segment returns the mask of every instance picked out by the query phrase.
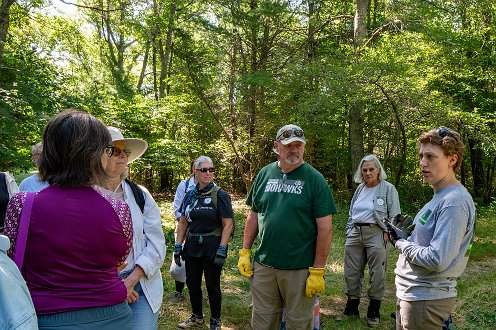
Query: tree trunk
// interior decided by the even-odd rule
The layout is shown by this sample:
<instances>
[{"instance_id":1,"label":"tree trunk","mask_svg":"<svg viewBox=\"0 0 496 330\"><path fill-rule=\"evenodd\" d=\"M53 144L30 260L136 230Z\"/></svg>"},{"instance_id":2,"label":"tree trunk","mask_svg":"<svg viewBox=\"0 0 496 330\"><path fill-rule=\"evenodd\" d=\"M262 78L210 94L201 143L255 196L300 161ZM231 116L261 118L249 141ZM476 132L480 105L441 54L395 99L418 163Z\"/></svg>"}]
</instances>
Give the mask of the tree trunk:
<instances>
[{"instance_id":1,"label":"tree trunk","mask_svg":"<svg viewBox=\"0 0 496 330\"><path fill-rule=\"evenodd\" d=\"M360 47L365 43L367 35L367 20L369 4L369 0L356 0L356 9L354 21L354 39L355 47Z\"/></svg>"},{"instance_id":2,"label":"tree trunk","mask_svg":"<svg viewBox=\"0 0 496 330\"><path fill-rule=\"evenodd\" d=\"M363 132L363 119L361 111L361 104L356 100L352 105L349 112L349 142L351 158L352 174L358 167L360 162L364 155Z\"/></svg>"},{"instance_id":3,"label":"tree trunk","mask_svg":"<svg viewBox=\"0 0 496 330\"><path fill-rule=\"evenodd\" d=\"M407 159L407 138L405 128L403 123L400 118L398 106L394 99L393 99L380 83L376 82L375 85L378 86L382 93L386 98L390 105L394 115L397 124L401 134L401 158L394 182L393 184L397 187L400 185L401 177L404 170L404 165Z\"/></svg>"},{"instance_id":4,"label":"tree trunk","mask_svg":"<svg viewBox=\"0 0 496 330\"><path fill-rule=\"evenodd\" d=\"M143 63L139 78L139 80L137 85L137 89L138 93L140 91L143 84L145 74L148 63L149 52L150 48L150 40L147 40L146 43L145 47L145 51Z\"/></svg>"},{"instance_id":5,"label":"tree trunk","mask_svg":"<svg viewBox=\"0 0 496 330\"><path fill-rule=\"evenodd\" d=\"M177 6L176 1L173 1L170 7L168 27L167 32L165 46L165 52L164 50L161 35L159 38L159 45L161 64L160 78L159 89L159 98L163 98L165 96L166 86L167 86L166 79L168 77L169 69L169 60L171 56L172 40L174 22L175 18L176 8Z\"/></svg>"},{"instance_id":6,"label":"tree trunk","mask_svg":"<svg viewBox=\"0 0 496 330\"><path fill-rule=\"evenodd\" d=\"M468 139L469 148L471 163L472 174L473 178L474 192L474 197L483 197L484 189L484 171L482 159L483 159L483 151L477 147L478 143L479 142L471 138Z\"/></svg>"},{"instance_id":7,"label":"tree trunk","mask_svg":"<svg viewBox=\"0 0 496 330\"><path fill-rule=\"evenodd\" d=\"M492 157L492 160L489 167L487 171L487 177L485 190L484 199L484 203L489 205L492 201L493 191L493 185L496 166L496 157Z\"/></svg>"},{"instance_id":8,"label":"tree trunk","mask_svg":"<svg viewBox=\"0 0 496 330\"><path fill-rule=\"evenodd\" d=\"M170 169L164 168L160 168L159 170L160 186L159 190L163 192L169 190L173 188L173 183L172 185L173 179L173 171Z\"/></svg>"},{"instance_id":9,"label":"tree trunk","mask_svg":"<svg viewBox=\"0 0 496 330\"><path fill-rule=\"evenodd\" d=\"M363 124L362 105L356 97L350 108L349 113L349 141L351 158L352 174L358 167L359 163L364 156L363 133ZM354 21L354 44L357 51L363 45L367 37L367 13L369 0L356 0L356 9ZM356 52L357 60L360 52Z\"/></svg>"},{"instance_id":10,"label":"tree trunk","mask_svg":"<svg viewBox=\"0 0 496 330\"><path fill-rule=\"evenodd\" d=\"M307 55L308 61L310 64L313 60L316 54L315 55L316 50L315 33L315 26L314 19L313 19L316 7L315 1L313 0L308 0L307 4L308 6L308 21L307 44Z\"/></svg>"},{"instance_id":11,"label":"tree trunk","mask_svg":"<svg viewBox=\"0 0 496 330\"><path fill-rule=\"evenodd\" d=\"M14 4L15 0L2 0L0 8L0 68L2 64L3 53L9 27L10 15L10 7Z\"/></svg>"},{"instance_id":12,"label":"tree trunk","mask_svg":"<svg viewBox=\"0 0 496 330\"><path fill-rule=\"evenodd\" d=\"M153 83L154 97L157 102L159 98L158 88L157 73L157 65L156 56L157 58L156 51L156 39L155 36L153 40L152 53L152 67L153 79Z\"/></svg>"}]
</instances>

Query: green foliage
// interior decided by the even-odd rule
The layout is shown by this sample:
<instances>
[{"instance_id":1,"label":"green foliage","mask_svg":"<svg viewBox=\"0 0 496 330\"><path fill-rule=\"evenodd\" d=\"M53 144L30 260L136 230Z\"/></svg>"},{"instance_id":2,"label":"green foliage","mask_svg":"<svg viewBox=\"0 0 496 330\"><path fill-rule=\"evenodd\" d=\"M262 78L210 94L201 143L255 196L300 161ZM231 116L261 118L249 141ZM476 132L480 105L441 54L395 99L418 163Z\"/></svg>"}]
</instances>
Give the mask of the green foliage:
<instances>
[{"instance_id":1,"label":"green foliage","mask_svg":"<svg viewBox=\"0 0 496 330\"><path fill-rule=\"evenodd\" d=\"M107 124L117 126L129 136L144 138L149 144L149 151L132 166L132 176L155 190L171 190L180 178L187 175L189 161L201 154L211 155L219 169L216 180L235 191L245 192L257 171L271 160L274 134L281 125L292 122L304 127L308 141L306 159L323 173L338 193L349 194L352 189L350 126L355 118L349 118L350 109L359 105L363 124L363 148L366 153L376 153L381 159L389 177L405 200L418 200L412 210L430 196L417 173L416 139L421 131L443 125L457 129L468 144L461 179L478 201L489 203L495 191L496 169L495 127L494 62L494 4L483 5L476 1L422 1L370 2L367 43L358 50L353 43L355 1L319 1L311 4L268 0L252 2L215 0L182 2L166 0L146 4L130 0L108 4L109 14L87 8L80 10L80 17L53 16L46 11L15 7L11 15L11 23L0 75L0 110L2 139L9 142L0 146L1 167L24 169L29 166L29 147L40 139L43 126L51 115L66 107L78 108L96 115ZM83 4L97 8L101 3L89 0Z\"/></svg>"},{"instance_id":2,"label":"green foliage","mask_svg":"<svg viewBox=\"0 0 496 330\"><path fill-rule=\"evenodd\" d=\"M29 24L18 27L14 25L13 29L18 28L18 33L9 38L0 69L0 137L3 142L0 148L0 168L5 170L10 169L25 170L31 167L30 159L31 147L41 140L41 135L48 118L54 114L59 101L59 87L60 77L54 65L47 56L54 47L50 42L37 44L36 40L40 36L36 33L31 33Z\"/></svg>"}]
</instances>

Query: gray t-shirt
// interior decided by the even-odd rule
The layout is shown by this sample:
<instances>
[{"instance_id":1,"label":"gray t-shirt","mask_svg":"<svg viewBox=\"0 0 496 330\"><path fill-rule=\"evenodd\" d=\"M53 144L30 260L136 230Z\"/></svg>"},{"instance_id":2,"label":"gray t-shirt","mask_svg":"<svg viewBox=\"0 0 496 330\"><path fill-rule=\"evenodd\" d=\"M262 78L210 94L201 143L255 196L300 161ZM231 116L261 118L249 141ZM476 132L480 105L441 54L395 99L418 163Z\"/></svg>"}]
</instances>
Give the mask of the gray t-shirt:
<instances>
[{"instance_id":1,"label":"gray t-shirt","mask_svg":"<svg viewBox=\"0 0 496 330\"><path fill-rule=\"evenodd\" d=\"M378 185L375 186L369 189L367 186L364 186L353 204L351 211L351 217L355 223L375 223L374 214L374 205L375 197Z\"/></svg>"},{"instance_id":2,"label":"gray t-shirt","mask_svg":"<svg viewBox=\"0 0 496 330\"><path fill-rule=\"evenodd\" d=\"M472 197L462 185L455 185L446 187L435 193L431 201L426 204L415 217L415 229L410 237L406 240L400 240L396 243L396 247L401 253L397 262L395 272L396 294L398 298L406 301L427 300L432 300L456 297L457 293L456 289L457 279L463 272L467 264L475 224L476 212Z\"/></svg>"}]
</instances>

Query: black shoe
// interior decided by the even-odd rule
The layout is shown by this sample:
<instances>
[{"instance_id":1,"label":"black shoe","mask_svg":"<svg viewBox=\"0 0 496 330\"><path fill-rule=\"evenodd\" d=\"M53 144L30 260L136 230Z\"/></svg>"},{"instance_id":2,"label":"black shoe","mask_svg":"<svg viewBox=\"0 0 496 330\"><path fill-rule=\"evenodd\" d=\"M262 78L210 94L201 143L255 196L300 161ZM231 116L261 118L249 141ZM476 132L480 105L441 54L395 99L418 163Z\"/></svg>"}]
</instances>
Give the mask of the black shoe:
<instances>
[{"instance_id":1,"label":"black shoe","mask_svg":"<svg viewBox=\"0 0 496 330\"><path fill-rule=\"evenodd\" d=\"M187 329L197 327L203 327L205 323L203 316L201 317L194 314L191 314L190 318L178 324L177 327L181 329Z\"/></svg>"},{"instance_id":2,"label":"black shoe","mask_svg":"<svg viewBox=\"0 0 496 330\"><path fill-rule=\"evenodd\" d=\"M358 299L350 299L348 298L345 309L343 314L346 316L357 317L359 317L359 312L358 308L360 300Z\"/></svg>"},{"instance_id":3,"label":"black shoe","mask_svg":"<svg viewBox=\"0 0 496 330\"><path fill-rule=\"evenodd\" d=\"M380 322L380 314L379 309L380 311L381 300L374 299L370 299L370 302L368 307L367 316L367 325L371 327L379 326Z\"/></svg>"},{"instance_id":4,"label":"black shoe","mask_svg":"<svg viewBox=\"0 0 496 330\"><path fill-rule=\"evenodd\" d=\"M210 318L210 330L221 330L221 319L218 319Z\"/></svg>"},{"instance_id":5,"label":"black shoe","mask_svg":"<svg viewBox=\"0 0 496 330\"><path fill-rule=\"evenodd\" d=\"M185 300L183 293L175 291L173 294L171 299L170 300L170 304L177 304Z\"/></svg>"}]
</instances>

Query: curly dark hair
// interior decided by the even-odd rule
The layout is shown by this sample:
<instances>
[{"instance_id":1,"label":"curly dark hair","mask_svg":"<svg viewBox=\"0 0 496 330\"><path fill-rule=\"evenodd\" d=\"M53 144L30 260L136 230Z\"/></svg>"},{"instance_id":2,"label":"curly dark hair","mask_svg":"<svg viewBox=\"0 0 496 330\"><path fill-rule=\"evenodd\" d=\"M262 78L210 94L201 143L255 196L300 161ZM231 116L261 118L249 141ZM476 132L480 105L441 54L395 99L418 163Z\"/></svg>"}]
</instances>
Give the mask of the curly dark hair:
<instances>
[{"instance_id":1,"label":"curly dark hair","mask_svg":"<svg viewBox=\"0 0 496 330\"><path fill-rule=\"evenodd\" d=\"M39 170L41 179L51 184L67 187L78 187L92 185L106 178L105 170L102 165L102 156L107 145L111 144L111 137L105 125L95 117L87 113L71 109L66 109L50 119L44 131L43 138L43 150L40 159Z\"/></svg>"},{"instance_id":2,"label":"curly dark hair","mask_svg":"<svg viewBox=\"0 0 496 330\"><path fill-rule=\"evenodd\" d=\"M435 128L421 134L417 141L417 148L419 149L422 144L432 143L440 146L446 156L455 155L459 156L457 162L453 168L455 172L461 165L465 151L465 144L461 141L461 137L459 133L449 128L441 126L442 127Z\"/></svg>"}]
</instances>

